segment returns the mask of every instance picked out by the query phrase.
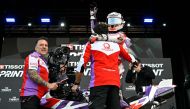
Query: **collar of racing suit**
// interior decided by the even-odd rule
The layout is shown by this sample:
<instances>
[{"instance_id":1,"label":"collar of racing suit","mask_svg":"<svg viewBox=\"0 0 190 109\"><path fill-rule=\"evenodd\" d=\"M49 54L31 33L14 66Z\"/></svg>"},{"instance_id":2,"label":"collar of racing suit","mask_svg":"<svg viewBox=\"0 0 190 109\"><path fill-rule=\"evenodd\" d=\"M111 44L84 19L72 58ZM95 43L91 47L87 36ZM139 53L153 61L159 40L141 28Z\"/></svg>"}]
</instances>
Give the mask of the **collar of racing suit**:
<instances>
[{"instance_id":1,"label":"collar of racing suit","mask_svg":"<svg viewBox=\"0 0 190 109\"><path fill-rule=\"evenodd\" d=\"M118 31L111 31L107 32L112 34L113 33L117 33L122 31L120 30L116 30Z\"/></svg>"}]
</instances>

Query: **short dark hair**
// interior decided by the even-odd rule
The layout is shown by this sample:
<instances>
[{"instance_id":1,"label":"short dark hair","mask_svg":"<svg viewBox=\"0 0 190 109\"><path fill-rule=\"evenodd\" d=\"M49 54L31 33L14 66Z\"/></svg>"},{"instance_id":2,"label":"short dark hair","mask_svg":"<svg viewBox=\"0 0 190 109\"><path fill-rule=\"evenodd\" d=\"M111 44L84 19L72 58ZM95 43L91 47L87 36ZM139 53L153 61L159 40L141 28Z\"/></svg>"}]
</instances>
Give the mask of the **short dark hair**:
<instances>
[{"instance_id":1,"label":"short dark hair","mask_svg":"<svg viewBox=\"0 0 190 109\"><path fill-rule=\"evenodd\" d=\"M38 41L40 40L44 40L48 42L48 38L43 36L42 36L37 39L35 44L37 45Z\"/></svg>"},{"instance_id":2,"label":"short dark hair","mask_svg":"<svg viewBox=\"0 0 190 109\"><path fill-rule=\"evenodd\" d=\"M134 58L136 59L138 63L141 63L141 60L138 58Z\"/></svg>"},{"instance_id":3,"label":"short dark hair","mask_svg":"<svg viewBox=\"0 0 190 109\"><path fill-rule=\"evenodd\" d=\"M95 26L93 29L95 33L100 34L107 34L108 32L108 25L104 22L100 22L96 25Z\"/></svg>"}]
</instances>

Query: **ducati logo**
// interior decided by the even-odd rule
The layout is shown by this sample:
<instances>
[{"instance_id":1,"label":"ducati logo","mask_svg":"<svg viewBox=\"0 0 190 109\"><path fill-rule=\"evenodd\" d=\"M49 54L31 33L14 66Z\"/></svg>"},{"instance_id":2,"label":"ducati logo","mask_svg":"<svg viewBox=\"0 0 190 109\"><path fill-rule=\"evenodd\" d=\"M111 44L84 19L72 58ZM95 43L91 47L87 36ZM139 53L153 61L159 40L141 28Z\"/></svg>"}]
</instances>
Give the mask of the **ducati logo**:
<instances>
[{"instance_id":1,"label":"ducati logo","mask_svg":"<svg viewBox=\"0 0 190 109\"><path fill-rule=\"evenodd\" d=\"M113 48L112 50L109 43L104 43L103 46L104 47L103 50L108 51L113 51Z\"/></svg>"},{"instance_id":2,"label":"ducati logo","mask_svg":"<svg viewBox=\"0 0 190 109\"><path fill-rule=\"evenodd\" d=\"M110 49L110 45L108 43L104 43L103 45L105 49Z\"/></svg>"},{"instance_id":3,"label":"ducati logo","mask_svg":"<svg viewBox=\"0 0 190 109\"><path fill-rule=\"evenodd\" d=\"M113 49L111 49L111 47L109 43L103 43L103 50L108 51L113 51Z\"/></svg>"}]
</instances>

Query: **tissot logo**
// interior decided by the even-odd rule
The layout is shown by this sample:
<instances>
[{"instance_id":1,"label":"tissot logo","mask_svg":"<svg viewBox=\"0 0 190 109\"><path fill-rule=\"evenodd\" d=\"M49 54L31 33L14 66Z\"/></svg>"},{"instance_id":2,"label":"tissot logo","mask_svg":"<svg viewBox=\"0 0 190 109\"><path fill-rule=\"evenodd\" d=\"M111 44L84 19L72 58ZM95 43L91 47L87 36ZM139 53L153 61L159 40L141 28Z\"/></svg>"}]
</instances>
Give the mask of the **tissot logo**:
<instances>
[{"instance_id":1,"label":"tissot logo","mask_svg":"<svg viewBox=\"0 0 190 109\"><path fill-rule=\"evenodd\" d=\"M23 73L23 71L13 70L2 70L4 71L0 71L0 77L22 77Z\"/></svg>"},{"instance_id":2,"label":"tissot logo","mask_svg":"<svg viewBox=\"0 0 190 109\"><path fill-rule=\"evenodd\" d=\"M22 77L24 65L4 65L0 64L0 77Z\"/></svg>"},{"instance_id":3,"label":"tissot logo","mask_svg":"<svg viewBox=\"0 0 190 109\"><path fill-rule=\"evenodd\" d=\"M79 51L83 50L85 45L73 44L61 44L61 46L66 46L70 48L71 47L73 48L70 50L81 50Z\"/></svg>"},{"instance_id":4,"label":"tissot logo","mask_svg":"<svg viewBox=\"0 0 190 109\"><path fill-rule=\"evenodd\" d=\"M24 65L6 65L0 64L0 69L23 69L24 67Z\"/></svg>"},{"instance_id":5,"label":"tissot logo","mask_svg":"<svg viewBox=\"0 0 190 109\"><path fill-rule=\"evenodd\" d=\"M18 98L14 96L11 98L9 98L9 102L19 102L19 98Z\"/></svg>"},{"instance_id":6,"label":"tissot logo","mask_svg":"<svg viewBox=\"0 0 190 109\"><path fill-rule=\"evenodd\" d=\"M135 90L135 86L129 86L125 88L127 89L125 90Z\"/></svg>"},{"instance_id":7,"label":"tissot logo","mask_svg":"<svg viewBox=\"0 0 190 109\"><path fill-rule=\"evenodd\" d=\"M12 89L7 88L9 87L4 87L6 88L1 89L1 92L11 92Z\"/></svg>"},{"instance_id":8,"label":"tissot logo","mask_svg":"<svg viewBox=\"0 0 190 109\"><path fill-rule=\"evenodd\" d=\"M144 66L148 66L152 68L155 75L157 76L161 76L164 71L163 66L164 68L164 63L150 63L152 64L148 63L141 64Z\"/></svg>"}]
</instances>

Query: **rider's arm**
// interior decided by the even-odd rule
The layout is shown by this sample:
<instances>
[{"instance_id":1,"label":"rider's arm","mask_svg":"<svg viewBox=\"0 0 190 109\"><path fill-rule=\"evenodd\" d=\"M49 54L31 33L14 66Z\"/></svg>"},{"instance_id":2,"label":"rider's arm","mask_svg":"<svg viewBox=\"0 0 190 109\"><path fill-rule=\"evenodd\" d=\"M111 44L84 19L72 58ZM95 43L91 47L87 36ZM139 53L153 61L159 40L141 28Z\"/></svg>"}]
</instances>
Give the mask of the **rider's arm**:
<instances>
[{"instance_id":1,"label":"rider's arm","mask_svg":"<svg viewBox=\"0 0 190 109\"><path fill-rule=\"evenodd\" d=\"M124 43L126 41L126 37L121 35L119 36L111 36L108 34L94 34L96 35L91 35L91 38L90 36L89 41L93 43L93 42L98 41L108 41L118 43Z\"/></svg>"},{"instance_id":2,"label":"rider's arm","mask_svg":"<svg viewBox=\"0 0 190 109\"><path fill-rule=\"evenodd\" d=\"M90 58L90 51L91 47L90 43L87 43L83 50L83 52L80 58L80 62L79 60L76 70L75 68L75 81L73 86L72 89L73 93L74 91L75 93L78 88L80 84L81 78L83 74L85 67L86 69L86 64L87 64Z\"/></svg>"},{"instance_id":3,"label":"rider's arm","mask_svg":"<svg viewBox=\"0 0 190 109\"><path fill-rule=\"evenodd\" d=\"M90 20L91 28L91 32L94 33L94 30L93 30L95 26L96 24L97 26L97 17L96 19L97 8L95 7L91 9L90 10Z\"/></svg>"},{"instance_id":4,"label":"rider's arm","mask_svg":"<svg viewBox=\"0 0 190 109\"><path fill-rule=\"evenodd\" d=\"M120 56L122 57L129 62L132 63L136 62L136 61L135 57L131 54L125 49L124 48L122 44L119 44L120 48Z\"/></svg>"}]
</instances>

